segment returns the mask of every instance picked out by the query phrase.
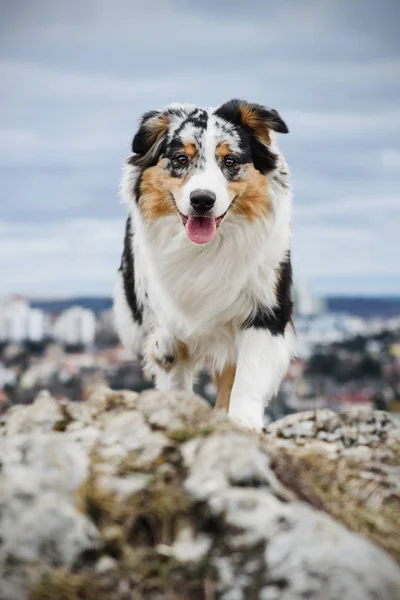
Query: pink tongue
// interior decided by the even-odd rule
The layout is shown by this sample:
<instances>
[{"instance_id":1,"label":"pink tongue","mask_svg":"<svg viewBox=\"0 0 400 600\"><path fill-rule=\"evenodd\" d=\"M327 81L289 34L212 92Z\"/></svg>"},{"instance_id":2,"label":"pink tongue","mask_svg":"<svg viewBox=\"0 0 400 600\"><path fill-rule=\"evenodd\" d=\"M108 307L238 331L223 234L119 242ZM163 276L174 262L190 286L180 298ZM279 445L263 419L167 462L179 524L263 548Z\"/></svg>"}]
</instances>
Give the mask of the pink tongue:
<instances>
[{"instance_id":1,"label":"pink tongue","mask_svg":"<svg viewBox=\"0 0 400 600\"><path fill-rule=\"evenodd\" d=\"M187 234L190 240L198 244L204 244L210 241L214 236L216 229L216 223L214 218L206 217L202 217L190 216L186 224L186 228Z\"/></svg>"}]
</instances>

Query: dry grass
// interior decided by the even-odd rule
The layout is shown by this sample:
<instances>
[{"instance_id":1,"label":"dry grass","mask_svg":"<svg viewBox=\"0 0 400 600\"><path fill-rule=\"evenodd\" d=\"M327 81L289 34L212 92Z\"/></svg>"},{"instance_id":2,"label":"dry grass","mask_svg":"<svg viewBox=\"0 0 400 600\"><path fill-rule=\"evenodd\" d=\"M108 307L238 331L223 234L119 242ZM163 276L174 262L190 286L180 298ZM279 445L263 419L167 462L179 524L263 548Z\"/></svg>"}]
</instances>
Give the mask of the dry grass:
<instances>
[{"instance_id":1,"label":"dry grass","mask_svg":"<svg viewBox=\"0 0 400 600\"><path fill-rule=\"evenodd\" d=\"M330 459L325 455L306 447L297 447L292 452L281 448L274 455L274 471L281 481L302 499L318 509L325 511L354 531L364 535L383 548L400 563L400 493L391 480L390 473L395 464L365 465L345 457Z\"/></svg>"},{"instance_id":2,"label":"dry grass","mask_svg":"<svg viewBox=\"0 0 400 600\"><path fill-rule=\"evenodd\" d=\"M128 586L131 599L161 597L171 600L186 598L193 600L205 598L205 582L210 582L210 567L207 559L194 563L179 563L173 557L160 554L157 545L162 544L168 547L173 544L179 530L189 525L192 517L192 504L182 485L183 474L179 449L169 448L168 453L176 450L172 462L171 455L158 457L153 466L153 478L146 488L121 502L115 494L98 486L96 476L96 467L101 460L96 454L92 458L92 470L88 479L76 494L77 505L97 526L101 534L102 543L97 556L106 554L117 559L116 570L100 576L94 572L95 557L91 564L81 564L77 572L59 568L46 572L33 587L29 600L109 600L122 598L117 589L122 580ZM118 475L122 476L137 471L136 465L137 453L133 452L121 464Z\"/></svg>"}]
</instances>

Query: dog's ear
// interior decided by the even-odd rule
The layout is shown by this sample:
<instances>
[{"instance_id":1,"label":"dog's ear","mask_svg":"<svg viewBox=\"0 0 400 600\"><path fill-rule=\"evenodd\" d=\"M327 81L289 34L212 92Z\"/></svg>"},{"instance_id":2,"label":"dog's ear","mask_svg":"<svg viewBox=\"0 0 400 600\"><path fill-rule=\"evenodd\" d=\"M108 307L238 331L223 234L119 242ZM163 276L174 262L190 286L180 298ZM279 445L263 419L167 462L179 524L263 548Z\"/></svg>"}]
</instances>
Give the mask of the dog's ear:
<instances>
[{"instance_id":1,"label":"dog's ear","mask_svg":"<svg viewBox=\"0 0 400 600\"><path fill-rule=\"evenodd\" d=\"M157 111L149 111L141 117L138 130L133 139L132 146L132 151L135 155L129 158L128 163L137 165L140 164L148 166L156 163L162 151L163 145L169 124L169 118L168 113Z\"/></svg>"},{"instance_id":2,"label":"dog's ear","mask_svg":"<svg viewBox=\"0 0 400 600\"><path fill-rule=\"evenodd\" d=\"M253 163L256 169L265 174L272 171L276 168L278 156L270 147L271 143L271 139L270 134L271 130L282 133L288 133L288 128L276 110L241 100L234 99L224 104L216 110L216 115L235 125L244 129L249 135L249 139Z\"/></svg>"},{"instance_id":3,"label":"dog's ear","mask_svg":"<svg viewBox=\"0 0 400 600\"><path fill-rule=\"evenodd\" d=\"M245 102L246 101L235 99L227 102L217 109L216 114L226 120L243 127L248 130L259 139L269 144L269 131L273 130L280 133L288 133L289 129L279 114L275 109L269 108L258 104Z\"/></svg>"}]
</instances>

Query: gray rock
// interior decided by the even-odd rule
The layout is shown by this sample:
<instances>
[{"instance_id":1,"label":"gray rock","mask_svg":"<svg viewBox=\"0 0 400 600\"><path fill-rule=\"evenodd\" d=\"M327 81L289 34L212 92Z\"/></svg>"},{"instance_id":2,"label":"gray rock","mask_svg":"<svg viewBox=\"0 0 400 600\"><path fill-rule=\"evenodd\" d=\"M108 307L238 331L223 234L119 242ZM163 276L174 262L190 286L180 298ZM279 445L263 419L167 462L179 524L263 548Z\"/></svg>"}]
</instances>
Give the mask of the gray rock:
<instances>
[{"instance_id":1,"label":"gray rock","mask_svg":"<svg viewBox=\"0 0 400 600\"><path fill-rule=\"evenodd\" d=\"M190 472L184 486L195 500L202 501L209 499L216 492L232 486L247 487L263 487L272 490L279 497L286 500L295 498L279 481L270 467L270 458L259 442L257 438L245 433L229 432L202 439L192 440L183 445L181 450L187 467Z\"/></svg>"},{"instance_id":2,"label":"gray rock","mask_svg":"<svg viewBox=\"0 0 400 600\"><path fill-rule=\"evenodd\" d=\"M39 433L17 434L0 438L0 580L4 579L4 588L9 590L4 598L13 597L23 598L20 576L20 565L40 564L50 566L61 564L71 567L77 562L82 554L99 547L100 537L96 527L87 516L78 511L74 494L88 476L89 460L84 450L76 443L70 441L61 433L40 433L44 420L39 421ZM7 563L15 565L14 570L6 567ZM28 418L31 422L31 413Z\"/></svg>"},{"instance_id":3,"label":"gray rock","mask_svg":"<svg viewBox=\"0 0 400 600\"><path fill-rule=\"evenodd\" d=\"M389 560L379 548L347 530L328 516L301 503L282 503L267 492L250 489L238 489L213 498L211 506L215 514L222 515L228 528L232 526L232 533L224 539L231 549L226 554L226 562L222 564L222 571L229 569L230 577L221 572L219 590L223 598L228 597L246 598L254 578L261 579L259 592L260 597L290 600L307 598L339 600L343 597L354 599L397 598L399 572L397 565ZM264 553L251 553L251 548L265 547ZM240 564L229 558L234 556L241 552ZM243 560L247 553L250 559L246 566Z\"/></svg>"},{"instance_id":4,"label":"gray rock","mask_svg":"<svg viewBox=\"0 0 400 600\"><path fill-rule=\"evenodd\" d=\"M385 554L371 543L350 532L325 514L314 511L304 504L280 506L274 517L282 526L267 542L265 554L266 563L271 579L277 581L282 581L280 600L290 600L297 598L328 598L332 600L347 598L354 600L396 598L399 589L398 584L399 570L395 563L387 560ZM269 585L265 585L264 590L268 590ZM268 519L273 519L273 513Z\"/></svg>"},{"instance_id":5,"label":"gray rock","mask_svg":"<svg viewBox=\"0 0 400 600\"><path fill-rule=\"evenodd\" d=\"M266 429L267 434L288 439L299 439L304 438L319 439L337 443L341 447L347 447L355 445L369 444L384 441L395 431L399 429L394 421L388 413L381 411L373 411L363 407L361 408L352 408L345 412L337 414L327 409L321 409L314 411L307 411L290 415L278 421L269 424Z\"/></svg>"},{"instance_id":6,"label":"gray rock","mask_svg":"<svg viewBox=\"0 0 400 600\"><path fill-rule=\"evenodd\" d=\"M21 405L15 405L10 408L7 414L7 418L0 421L0 435L14 435L19 433L40 432L44 432L53 431L56 423L63 420L64 417L61 406L47 391L42 391L36 398L32 405L27 406Z\"/></svg>"},{"instance_id":7,"label":"gray rock","mask_svg":"<svg viewBox=\"0 0 400 600\"><path fill-rule=\"evenodd\" d=\"M269 425L264 437L238 430L197 397L184 394L117 392L102 387L85 403L59 403L43 392L32 406L12 407L0 422L0 600L58 597L62 594L74 600L97 597L157 599L199 597L244 600L251 598L266 600L399 600L400 570L393 557L400 559L400 525L398 520L400 435L398 427L386 413L365 410L336 414L326 409L292 415ZM366 514L373 528L364 524ZM352 531L344 523L365 535Z\"/></svg>"}]
</instances>

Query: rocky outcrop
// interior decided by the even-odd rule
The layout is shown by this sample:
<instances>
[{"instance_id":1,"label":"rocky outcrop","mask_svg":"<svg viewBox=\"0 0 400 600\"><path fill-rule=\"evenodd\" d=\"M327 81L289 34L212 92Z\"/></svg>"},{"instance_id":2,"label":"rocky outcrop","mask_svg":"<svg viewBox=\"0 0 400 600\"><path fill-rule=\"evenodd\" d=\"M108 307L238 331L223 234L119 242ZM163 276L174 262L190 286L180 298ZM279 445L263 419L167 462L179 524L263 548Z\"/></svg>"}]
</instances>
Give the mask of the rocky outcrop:
<instances>
[{"instance_id":1,"label":"rocky outcrop","mask_svg":"<svg viewBox=\"0 0 400 600\"><path fill-rule=\"evenodd\" d=\"M101 388L86 403L59 403L43 391L32 406L15 406L0 418L0 599L5 600L201 599L323 600L398 600L400 587L400 476L400 431L386 412L359 411L336 414L326 410L296 414L272 424L259 436L236 429L223 414L214 413L201 398L180 394L117 392Z\"/></svg>"}]
</instances>

